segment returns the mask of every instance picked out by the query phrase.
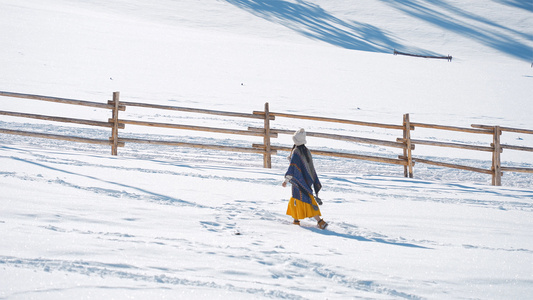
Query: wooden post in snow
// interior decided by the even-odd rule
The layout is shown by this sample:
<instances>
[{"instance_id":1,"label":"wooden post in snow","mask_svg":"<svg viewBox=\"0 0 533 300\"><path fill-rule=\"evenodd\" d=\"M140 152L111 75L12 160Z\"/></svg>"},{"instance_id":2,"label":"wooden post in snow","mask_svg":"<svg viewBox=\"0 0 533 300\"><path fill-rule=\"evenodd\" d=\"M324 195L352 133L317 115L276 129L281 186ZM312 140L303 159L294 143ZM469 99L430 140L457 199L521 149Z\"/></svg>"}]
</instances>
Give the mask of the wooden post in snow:
<instances>
[{"instance_id":1,"label":"wooden post in snow","mask_svg":"<svg viewBox=\"0 0 533 300\"><path fill-rule=\"evenodd\" d=\"M492 180L492 185L497 186L501 186L502 169L501 168L501 155L502 150L501 145L501 141L500 137L502 132L500 126L494 126L493 145L492 143L493 149L492 168L493 173Z\"/></svg>"},{"instance_id":2,"label":"wooden post in snow","mask_svg":"<svg viewBox=\"0 0 533 300\"><path fill-rule=\"evenodd\" d=\"M404 114L403 121L403 127L404 125L403 134L403 138L405 142L405 147L403 151L404 156L407 160L407 164L404 168L404 176L406 177L413 178L413 169L412 148L411 137L410 133L411 127L410 121L409 114Z\"/></svg>"},{"instance_id":3,"label":"wooden post in snow","mask_svg":"<svg viewBox=\"0 0 533 300\"><path fill-rule=\"evenodd\" d=\"M114 92L113 94L113 98L112 103L114 106L112 112L112 121L113 123L111 140L112 142L112 152L111 154L116 156L118 153L118 129L119 125L118 121L119 107L119 92Z\"/></svg>"},{"instance_id":4,"label":"wooden post in snow","mask_svg":"<svg viewBox=\"0 0 533 300\"><path fill-rule=\"evenodd\" d=\"M264 168L271 168L271 150L270 129L270 121L269 102L265 103L265 109L264 130L264 144L265 148L264 159Z\"/></svg>"}]
</instances>

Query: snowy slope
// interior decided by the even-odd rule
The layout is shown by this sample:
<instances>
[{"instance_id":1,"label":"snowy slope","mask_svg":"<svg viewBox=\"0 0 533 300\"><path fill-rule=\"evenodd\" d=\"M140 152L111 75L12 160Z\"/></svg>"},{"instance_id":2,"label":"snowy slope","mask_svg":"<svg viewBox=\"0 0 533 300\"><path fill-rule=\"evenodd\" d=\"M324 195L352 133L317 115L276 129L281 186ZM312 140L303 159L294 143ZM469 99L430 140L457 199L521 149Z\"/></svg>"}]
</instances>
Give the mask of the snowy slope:
<instances>
[{"instance_id":1,"label":"snowy slope","mask_svg":"<svg viewBox=\"0 0 533 300\"><path fill-rule=\"evenodd\" d=\"M483 1L456 1L451 4L424 4L428 14L441 6L439 15L448 15L451 22L485 31L491 30L495 36L504 36L512 50L515 43L520 51L501 51L496 38L483 44L475 38L476 32L458 31L461 27L444 28L402 11L418 2L405 0L405 7L385 1L361 1L355 6L348 1L202 1L164 1L159 5L137 1L56 1L44 4L38 1L4 1L2 12L3 35L10 46L1 49L6 68L1 77L5 90L30 92L85 99L96 96L110 97L110 91L121 91L124 97L146 101L169 101L222 105L228 109L248 111L261 108L267 100L277 110L297 109L306 112L340 114L346 117L399 122L403 113L410 113L420 121L460 121L467 126L482 117L484 122L532 128L526 107L530 108L531 76L533 24L528 11L495 1L487 4ZM394 48L455 56L454 62L414 59L390 55ZM372 44L377 48L344 46L298 31L299 27L343 40ZM345 27L357 20L365 28L374 26L380 29L368 34L362 29Z\"/></svg>"},{"instance_id":2,"label":"snowy slope","mask_svg":"<svg viewBox=\"0 0 533 300\"><path fill-rule=\"evenodd\" d=\"M286 152L274 157L274 169L262 169L260 156L189 149L129 145L119 150L119 157L108 156L110 148L4 135L0 135L0 299L168 298L231 299L270 298L301 299L525 299L533 293L532 175L506 172L503 187L488 186L488 176L416 165L416 179L404 179L400 167L316 156L316 164L324 187L322 213L331 226L327 231L318 230L310 219L297 228L285 214L289 191L280 186L286 166ZM399 124L404 113L410 113L412 121L469 127L472 123L532 128L533 62L532 6L526 1L351 1L213 0L147 1L0 0L1 90L106 102L114 91L121 91L121 100L244 112L262 109L268 101L272 110ZM101 120L108 118L97 111L0 97L0 109ZM0 116L0 127L102 138L108 138L109 131L61 124L55 127L36 121ZM165 131L151 131L131 126L126 131L131 137L159 134L175 139L249 146L250 140ZM221 120L194 115L128 110L123 117L142 120L157 119L213 127ZM398 153L383 148L321 142L310 138L311 147L344 147L361 154L376 153L393 157ZM393 49L424 54L453 55L453 62L392 56ZM398 135L385 131L341 127L349 134L394 140ZM521 167L532 167L531 153L503 153L505 163ZM282 128L336 131L332 126L296 121L277 123ZM489 157L463 152L451 160L485 168ZM461 142L471 138L415 130L419 137ZM510 143L533 147L533 136L509 135ZM456 153L417 148L424 157L451 157ZM222 120L238 127L254 126L254 121ZM275 143L289 144L286 136Z\"/></svg>"}]
</instances>

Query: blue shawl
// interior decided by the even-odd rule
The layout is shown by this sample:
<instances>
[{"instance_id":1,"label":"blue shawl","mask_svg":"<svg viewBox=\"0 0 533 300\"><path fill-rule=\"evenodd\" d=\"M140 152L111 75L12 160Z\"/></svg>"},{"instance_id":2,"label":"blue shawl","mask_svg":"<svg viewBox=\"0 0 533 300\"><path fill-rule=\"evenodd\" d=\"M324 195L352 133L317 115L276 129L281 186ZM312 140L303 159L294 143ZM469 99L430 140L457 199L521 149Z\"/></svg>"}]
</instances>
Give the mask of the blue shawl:
<instances>
[{"instance_id":1,"label":"blue shawl","mask_svg":"<svg viewBox=\"0 0 533 300\"><path fill-rule=\"evenodd\" d=\"M292 153L288 170L285 175L286 177L290 178L290 182L292 185L292 197L301 201L312 205L311 197L309 196L313 195L312 187L317 195L322 186L315 171L310 151L303 145L294 148Z\"/></svg>"}]
</instances>

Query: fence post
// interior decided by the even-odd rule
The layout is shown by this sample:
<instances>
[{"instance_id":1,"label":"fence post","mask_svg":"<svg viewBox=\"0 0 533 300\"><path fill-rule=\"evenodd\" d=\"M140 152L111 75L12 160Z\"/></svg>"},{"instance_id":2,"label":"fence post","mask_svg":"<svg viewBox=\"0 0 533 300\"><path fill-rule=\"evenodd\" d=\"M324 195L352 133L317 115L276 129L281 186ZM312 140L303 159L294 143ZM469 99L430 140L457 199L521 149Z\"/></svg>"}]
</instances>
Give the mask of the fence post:
<instances>
[{"instance_id":1,"label":"fence post","mask_svg":"<svg viewBox=\"0 0 533 300\"><path fill-rule=\"evenodd\" d=\"M405 142L406 146L403 151L404 156L407 160L407 164L404 168L404 177L414 178L413 177L413 169L412 150L411 137L410 133L411 129L409 114L404 114L403 119L403 127L404 125L403 134L403 138Z\"/></svg>"},{"instance_id":2,"label":"fence post","mask_svg":"<svg viewBox=\"0 0 533 300\"><path fill-rule=\"evenodd\" d=\"M118 153L118 129L119 125L118 121L119 107L119 92L114 92L113 94L113 98L112 103L114 106L112 110L112 119L113 123L111 140L112 142L112 152L111 154L116 156Z\"/></svg>"},{"instance_id":3,"label":"fence post","mask_svg":"<svg viewBox=\"0 0 533 300\"><path fill-rule=\"evenodd\" d=\"M492 180L492 185L497 186L501 186L501 179L502 175L501 166L501 154L502 150L501 145L501 141L500 137L502 132L499 126L495 126L494 128L493 141L493 145L492 143L493 148L492 169L493 173Z\"/></svg>"},{"instance_id":4,"label":"fence post","mask_svg":"<svg viewBox=\"0 0 533 300\"><path fill-rule=\"evenodd\" d=\"M264 140L265 152L263 156L264 156L264 168L271 168L271 150L270 129L270 120L269 103L267 102L266 101L265 106L264 133Z\"/></svg>"}]
</instances>

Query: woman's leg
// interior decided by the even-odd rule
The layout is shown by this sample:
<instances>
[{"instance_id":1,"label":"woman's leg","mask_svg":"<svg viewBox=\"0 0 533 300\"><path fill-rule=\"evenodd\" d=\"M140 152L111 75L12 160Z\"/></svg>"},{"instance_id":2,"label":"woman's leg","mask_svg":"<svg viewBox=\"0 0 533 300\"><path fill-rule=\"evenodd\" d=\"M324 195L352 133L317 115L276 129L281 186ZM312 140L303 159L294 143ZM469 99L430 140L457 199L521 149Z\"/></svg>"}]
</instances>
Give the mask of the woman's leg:
<instances>
[{"instance_id":1,"label":"woman's leg","mask_svg":"<svg viewBox=\"0 0 533 300\"><path fill-rule=\"evenodd\" d=\"M314 216L314 217L317 222L317 226L321 229L325 229L328 225L325 221L318 216Z\"/></svg>"}]
</instances>

